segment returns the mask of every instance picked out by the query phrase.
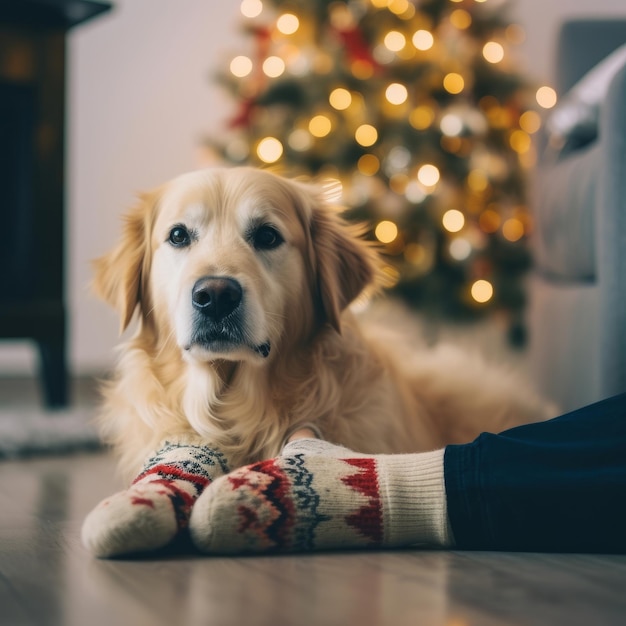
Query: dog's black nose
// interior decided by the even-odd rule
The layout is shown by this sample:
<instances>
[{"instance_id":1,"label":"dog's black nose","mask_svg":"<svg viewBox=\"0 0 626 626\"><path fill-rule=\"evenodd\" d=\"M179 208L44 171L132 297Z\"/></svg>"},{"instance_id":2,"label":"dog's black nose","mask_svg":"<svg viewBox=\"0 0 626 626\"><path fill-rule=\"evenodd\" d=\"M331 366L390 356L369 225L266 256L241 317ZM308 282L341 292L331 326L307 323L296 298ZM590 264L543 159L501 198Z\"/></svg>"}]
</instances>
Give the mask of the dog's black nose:
<instances>
[{"instance_id":1,"label":"dog's black nose","mask_svg":"<svg viewBox=\"0 0 626 626\"><path fill-rule=\"evenodd\" d=\"M210 276L199 279L195 284L192 290L192 303L194 308L200 312L216 321L221 320L235 310L239 305L242 299L242 289L240 285L236 280L226 277L214 277Z\"/></svg>"}]
</instances>

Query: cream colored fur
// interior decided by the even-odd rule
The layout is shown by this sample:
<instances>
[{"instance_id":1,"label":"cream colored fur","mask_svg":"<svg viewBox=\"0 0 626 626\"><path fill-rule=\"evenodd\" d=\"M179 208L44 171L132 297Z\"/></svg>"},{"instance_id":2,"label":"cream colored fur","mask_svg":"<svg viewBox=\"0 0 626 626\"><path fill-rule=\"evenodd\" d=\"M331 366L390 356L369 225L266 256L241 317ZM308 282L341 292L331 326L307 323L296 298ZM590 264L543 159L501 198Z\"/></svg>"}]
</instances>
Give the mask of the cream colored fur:
<instances>
[{"instance_id":1,"label":"cream colored fur","mask_svg":"<svg viewBox=\"0 0 626 626\"><path fill-rule=\"evenodd\" d=\"M401 332L395 339L377 326L362 325L347 306L376 280L379 262L376 253L340 220L313 188L256 169L208 169L183 175L142 198L127 216L121 242L111 253L96 261L95 290L119 311L124 329L137 314L137 327L133 337L123 345L114 377L106 386L101 422L104 435L120 455L121 469L130 476L139 470L144 459L163 439L180 437L217 446L226 453L233 467L278 454L286 433L300 422L315 422L328 440L368 453L424 451L471 440L484 430L498 431L507 427L547 417L543 403L512 376L486 367L482 361L449 347L426 351L412 349ZM205 346L189 345L192 331L191 287L198 278L209 275L230 276L243 285L242 317L247 341L222 353ZM278 228L285 243L271 250L257 250L249 241L250 224L270 223ZM178 250L168 242L168 232L178 223L194 230L193 244ZM268 341L272 346L266 359L250 347Z\"/></svg>"}]
</instances>

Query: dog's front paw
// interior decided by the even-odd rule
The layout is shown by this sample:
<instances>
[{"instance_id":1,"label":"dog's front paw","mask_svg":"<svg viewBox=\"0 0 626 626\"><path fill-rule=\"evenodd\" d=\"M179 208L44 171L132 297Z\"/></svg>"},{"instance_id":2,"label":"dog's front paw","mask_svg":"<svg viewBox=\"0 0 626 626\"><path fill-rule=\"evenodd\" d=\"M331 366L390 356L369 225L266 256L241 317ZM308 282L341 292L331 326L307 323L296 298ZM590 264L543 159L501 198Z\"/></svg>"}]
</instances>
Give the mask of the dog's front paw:
<instances>
[{"instance_id":1,"label":"dog's front paw","mask_svg":"<svg viewBox=\"0 0 626 626\"><path fill-rule=\"evenodd\" d=\"M120 492L100 502L89 514L84 521L81 534L83 545L95 556L103 558L138 552L151 551L165 546L176 536L179 526L172 501L152 485L136 485L126 491Z\"/></svg>"}]
</instances>

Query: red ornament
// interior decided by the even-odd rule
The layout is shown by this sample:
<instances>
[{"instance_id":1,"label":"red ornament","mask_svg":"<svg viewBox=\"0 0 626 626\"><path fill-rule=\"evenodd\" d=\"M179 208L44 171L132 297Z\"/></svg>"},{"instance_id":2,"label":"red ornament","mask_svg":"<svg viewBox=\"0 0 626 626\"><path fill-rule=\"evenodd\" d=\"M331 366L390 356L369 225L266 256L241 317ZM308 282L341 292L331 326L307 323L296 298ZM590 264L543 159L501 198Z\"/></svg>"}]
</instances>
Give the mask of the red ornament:
<instances>
[{"instance_id":1,"label":"red ornament","mask_svg":"<svg viewBox=\"0 0 626 626\"><path fill-rule=\"evenodd\" d=\"M374 69L378 69L379 65L372 55L368 43L365 38L362 30L356 26L345 28L336 28L334 29L346 50L348 59L351 62L359 61L369 64Z\"/></svg>"},{"instance_id":2,"label":"red ornament","mask_svg":"<svg viewBox=\"0 0 626 626\"><path fill-rule=\"evenodd\" d=\"M256 104L253 98L245 98L239 105L239 109L235 116L228 122L228 126L230 129L243 128L249 128L251 124L251 120Z\"/></svg>"}]
</instances>

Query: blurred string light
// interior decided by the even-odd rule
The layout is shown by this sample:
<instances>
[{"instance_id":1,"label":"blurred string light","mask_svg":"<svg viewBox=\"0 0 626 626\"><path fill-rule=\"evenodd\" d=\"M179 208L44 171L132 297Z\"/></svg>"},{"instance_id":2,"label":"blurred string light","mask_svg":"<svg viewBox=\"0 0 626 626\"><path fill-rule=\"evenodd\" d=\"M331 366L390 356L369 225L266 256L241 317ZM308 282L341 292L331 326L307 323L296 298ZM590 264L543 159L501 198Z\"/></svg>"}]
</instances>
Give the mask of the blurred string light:
<instances>
[{"instance_id":1,"label":"blurred string light","mask_svg":"<svg viewBox=\"0 0 626 626\"><path fill-rule=\"evenodd\" d=\"M420 183L427 187L434 187L438 183L440 178L440 174L439 170L435 165L429 164L424 164L418 169L417 177Z\"/></svg>"},{"instance_id":2,"label":"blurred string light","mask_svg":"<svg viewBox=\"0 0 626 626\"><path fill-rule=\"evenodd\" d=\"M542 108L549 109L555 106L557 101L557 96L556 91L552 88L548 86L542 86L537 90L536 95L536 101Z\"/></svg>"},{"instance_id":3,"label":"blurred string light","mask_svg":"<svg viewBox=\"0 0 626 626\"><path fill-rule=\"evenodd\" d=\"M375 235L378 240L382 243L388 244L392 242L397 238L398 234L398 228L395 223L385 220L378 223L375 229Z\"/></svg>"},{"instance_id":4,"label":"blurred string light","mask_svg":"<svg viewBox=\"0 0 626 626\"><path fill-rule=\"evenodd\" d=\"M472 23L472 18L470 13L462 9L456 9L451 13L449 18L451 23L455 27L460 30L464 30L470 27Z\"/></svg>"},{"instance_id":5,"label":"blurred string light","mask_svg":"<svg viewBox=\"0 0 626 626\"><path fill-rule=\"evenodd\" d=\"M336 88L330 93L329 98L329 102L334 109L339 110L344 110L348 108L352 103L352 95L347 89L343 88Z\"/></svg>"},{"instance_id":6,"label":"blurred string light","mask_svg":"<svg viewBox=\"0 0 626 626\"><path fill-rule=\"evenodd\" d=\"M263 72L269 77L275 78L280 76L284 73L285 69L285 64L284 60L280 57L276 56L269 56L263 63Z\"/></svg>"},{"instance_id":7,"label":"blurred string light","mask_svg":"<svg viewBox=\"0 0 626 626\"><path fill-rule=\"evenodd\" d=\"M241 55L236 57L231 61L230 66L230 70L233 75L239 78L242 78L249 75L251 73L253 66L252 60L246 56Z\"/></svg>"},{"instance_id":8,"label":"blurred string light","mask_svg":"<svg viewBox=\"0 0 626 626\"><path fill-rule=\"evenodd\" d=\"M410 151L403 146L396 146L390 150L385 160L388 166L390 172L395 172L403 170L410 164L412 156Z\"/></svg>"},{"instance_id":9,"label":"blurred string light","mask_svg":"<svg viewBox=\"0 0 626 626\"><path fill-rule=\"evenodd\" d=\"M409 181L405 189L405 196L409 202L416 204L423 202L427 196L427 194L423 186L417 181Z\"/></svg>"},{"instance_id":10,"label":"blurred string light","mask_svg":"<svg viewBox=\"0 0 626 626\"><path fill-rule=\"evenodd\" d=\"M356 78L360 80L366 80L372 77L374 73L374 66L370 61L366 60L356 59L351 63L350 68L352 75Z\"/></svg>"},{"instance_id":11,"label":"blurred string light","mask_svg":"<svg viewBox=\"0 0 626 626\"><path fill-rule=\"evenodd\" d=\"M486 174L483 170L475 169L470 171L467 177L467 183L469 188L473 191L477 192L481 192L486 190L489 184L488 178Z\"/></svg>"},{"instance_id":12,"label":"blurred string light","mask_svg":"<svg viewBox=\"0 0 626 626\"><path fill-rule=\"evenodd\" d=\"M450 232L454 233L458 232L464 228L465 222L465 218L462 212L455 209L451 209L446 211L442 217L442 223L445 229Z\"/></svg>"},{"instance_id":13,"label":"blurred string light","mask_svg":"<svg viewBox=\"0 0 626 626\"><path fill-rule=\"evenodd\" d=\"M378 139L378 132L374 126L367 124L363 124L356 129L355 134L355 138L358 143L363 146L366 147L372 146Z\"/></svg>"},{"instance_id":14,"label":"blurred string light","mask_svg":"<svg viewBox=\"0 0 626 626\"><path fill-rule=\"evenodd\" d=\"M408 97L408 92L407 88L403 85L399 83L392 83L386 88L385 95L386 99L392 104L397 105L404 103Z\"/></svg>"},{"instance_id":15,"label":"blurred string light","mask_svg":"<svg viewBox=\"0 0 626 626\"><path fill-rule=\"evenodd\" d=\"M490 234L495 232L499 229L501 222L501 218L499 213L495 210L487 208L481 213L479 217L479 226L483 232Z\"/></svg>"},{"instance_id":16,"label":"blurred string light","mask_svg":"<svg viewBox=\"0 0 626 626\"><path fill-rule=\"evenodd\" d=\"M434 42L434 37L430 32L426 30L420 29L414 33L412 38L412 42L416 49L423 51L429 50L433 46Z\"/></svg>"},{"instance_id":17,"label":"blurred string light","mask_svg":"<svg viewBox=\"0 0 626 626\"><path fill-rule=\"evenodd\" d=\"M458 261L463 261L467 259L471 255L472 251L472 246L470 242L466 239L462 237L457 237L450 242L448 249L450 256L454 259Z\"/></svg>"},{"instance_id":18,"label":"blurred string light","mask_svg":"<svg viewBox=\"0 0 626 626\"><path fill-rule=\"evenodd\" d=\"M512 149L516 152L520 154L526 153L531 149L532 145L532 141L529 135L525 131L521 130L516 130L511 133L509 140Z\"/></svg>"},{"instance_id":19,"label":"blurred string light","mask_svg":"<svg viewBox=\"0 0 626 626\"><path fill-rule=\"evenodd\" d=\"M445 75L443 81L443 85L445 90L454 95L458 94L462 92L465 86L465 82L462 76L456 72L452 72Z\"/></svg>"},{"instance_id":20,"label":"blurred string light","mask_svg":"<svg viewBox=\"0 0 626 626\"><path fill-rule=\"evenodd\" d=\"M477 280L472 284L470 292L473 299L478 303L482 304L488 302L493 296L494 292L493 285L489 281L482 279Z\"/></svg>"},{"instance_id":21,"label":"blurred string light","mask_svg":"<svg viewBox=\"0 0 626 626\"><path fill-rule=\"evenodd\" d=\"M541 118L539 114L535 111L530 110L525 112L520 116L519 123L520 127L526 132L530 134L536 133L541 127Z\"/></svg>"},{"instance_id":22,"label":"blurred string light","mask_svg":"<svg viewBox=\"0 0 626 626\"><path fill-rule=\"evenodd\" d=\"M264 163L274 163L283 155L283 146L281 142L274 137L266 137L260 141L257 147L257 155Z\"/></svg>"},{"instance_id":23,"label":"blurred string light","mask_svg":"<svg viewBox=\"0 0 626 626\"><path fill-rule=\"evenodd\" d=\"M434 120L435 116L434 110L429 106L425 105L421 105L412 110L409 116L409 122L416 130L424 130L430 127Z\"/></svg>"},{"instance_id":24,"label":"blurred string light","mask_svg":"<svg viewBox=\"0 0 626 626\"><path fill-rule=\"evenodd\" d=\"M401 32L397 31L391 31L386 34L384 40L384 44L386 48L393 52L398 52L404 48L406 44L406 38Z\"/></svg>"},{"instance_id":25,"label":"blurred string light","mask_svg":"<svg viewBox=\"0 0 626 626\"><path fill-rule=\"evenodd\" d=\"M407 20L411 19L415 14L415 6L407 0L390 0L388 4L388 9L393 13L397 15L402 19Z\"/></svg>"},{"instance_id":26,"label":"blurred string light","mask_svg":"<svg viewBox=\"0 0 626 626\"><path fill-rule=\"evenodd\" d=\"M483 47L482 53L484 58L490 63L496 64L502 61L504 57L504 50L503 46L499 43L494 41L488 41Z\"/></svg>"},{"instance_id":27,"label":"blurred string light","mask_svg":"<svg viewBox=\"0 0 626 626\"><path fill-rule=\"evenodd\" d=\"M515 242L522 238L524 235L525 230L522 221L516 218L508 218L502 226L502 233L505 239L511 242Z\"/></svg>"},{"instance_id":28,"label":"blurred string light","mask_svg":"<svg viewBox=\"0 0 626 626\"><path fill-rule=\"evenodd\" d=\"M289 146L293 149L297 151L302 152L309 150L313 146L313 142L311 134L307 130L303 129L296 129L290 133L288 140Z\"/></svg>"},{"instance_id":29,"label":"blurred string light","mask_svg":"<svg viewBox=\"0 0 626 626\"><path fill-rule=\"evenodd\" d=\"M357 168L360 173L366 176L373 176L379 171L380 167L380 162L378 158L374 155L370 154L363 154L359 159L357 163Z\"/></svg>"},{"instance_id":30,"label":"blurred string light","mask_svg":"<svg viewBox=\"0 0 626 626\"><path fill-rule=\"evenodd\" d=\"M440 121L440 128L443 133L448 136L454 137L460 135L463 130L463 122L461 118L457 115L453 114L445 114Z\"/></svg>"},{"instance_id":31,"label":"blurred string light","mask_svg":"<svg viewBox=\"0 0 626 626\"><path fill-rule=\"evenodd\" d=\"M249 18L254 18L259 16L263 10L263 3L259 0L243 0L240 6L240 10L243 16Z\"/></svg>"},{"instance_id":32,"label":"blurred string light","mask_svg":"<svg viewBox=\"0 0 626 626\"><path fill-rule=\"evenodd\" d=\"M289 13L285 13L279 17L276 23L276 27L282 34L289 35L294 34L298 30L299 26L299 20L297 16L293 14Z\"/></svg>"},{"instance_id":33,"label":"blurred string light","mask_svg":"<svg viewBox=\"0 0 626 626\"><path fill-rule=\"evenodd\" d=\"M315 137L321 138L327 136L331 132L332 126L331 120L327 116L323 115L315 115L309 123L309 132Z\"/></svg>"}]
</instances>

